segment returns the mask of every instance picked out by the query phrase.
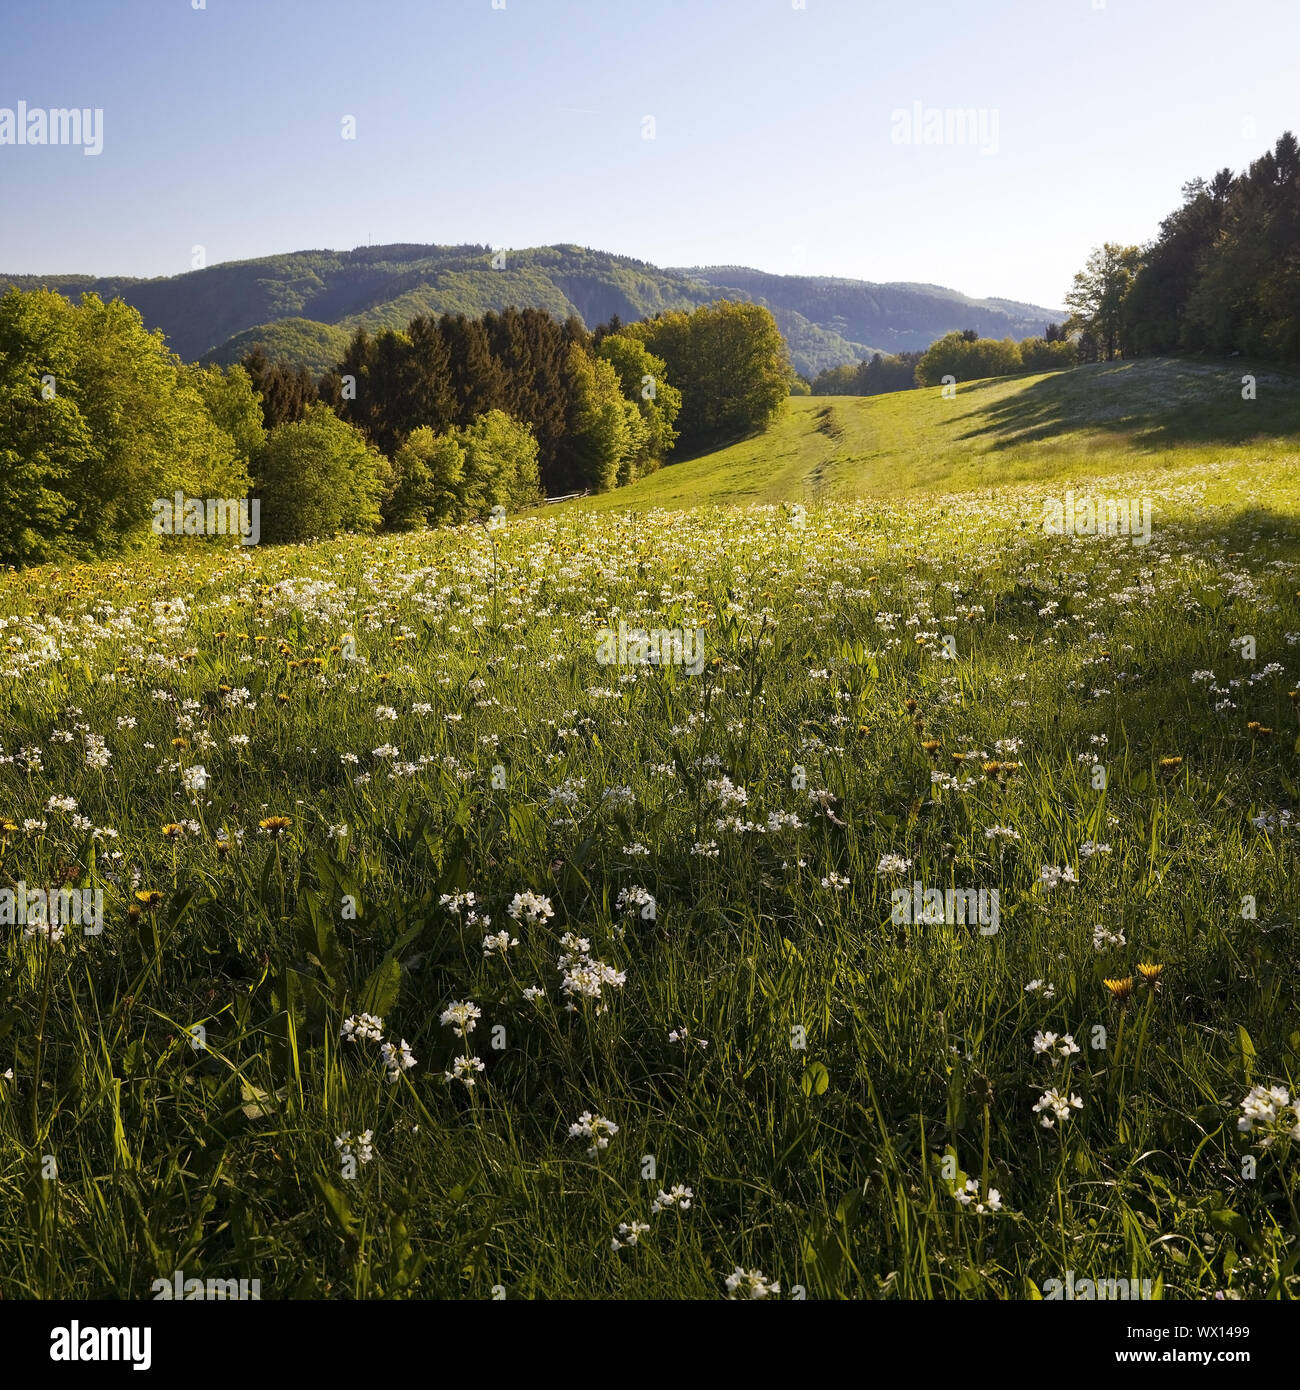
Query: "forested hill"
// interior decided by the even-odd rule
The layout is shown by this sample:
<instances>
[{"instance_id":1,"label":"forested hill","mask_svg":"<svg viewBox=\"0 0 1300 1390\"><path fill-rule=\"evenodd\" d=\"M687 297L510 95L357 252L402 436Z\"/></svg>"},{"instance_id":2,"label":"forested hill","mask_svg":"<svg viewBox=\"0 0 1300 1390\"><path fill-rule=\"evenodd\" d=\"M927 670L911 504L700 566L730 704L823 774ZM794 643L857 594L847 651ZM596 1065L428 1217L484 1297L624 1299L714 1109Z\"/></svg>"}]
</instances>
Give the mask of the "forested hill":
<instances>
[{"instance_id":1,"label":"forested hill","mask_svg":"<svg viewBox=\"0 0 1300 1390\"><path fill-rule=\"evenodd\" d=\"M76 299L89 290L106 299L118 295L139 310L149 328L162 328L171 347L185 359L231 363L259 342L271 359L303 364L318 372L336 364L355 326L404 328L416 314L452 312L475 316L510 305L541 308L562 319L576 313L590 328L614 315L631 322L667 309L689 309L721 297L757 300L770 308L789 344L794 367L809 378L826 368L857 361L871 352L922 349L949 330L972 328L985 337L1038 335L1061 312L1003 299L979 300L936 286L769 274L742 267L663 269L635 259L568 245L500 252L488 247L397 244L342 251L316 250L224 263L172 277L152 278L0 274L0 286L49 287Z\"/></svg>"}]
</instances>

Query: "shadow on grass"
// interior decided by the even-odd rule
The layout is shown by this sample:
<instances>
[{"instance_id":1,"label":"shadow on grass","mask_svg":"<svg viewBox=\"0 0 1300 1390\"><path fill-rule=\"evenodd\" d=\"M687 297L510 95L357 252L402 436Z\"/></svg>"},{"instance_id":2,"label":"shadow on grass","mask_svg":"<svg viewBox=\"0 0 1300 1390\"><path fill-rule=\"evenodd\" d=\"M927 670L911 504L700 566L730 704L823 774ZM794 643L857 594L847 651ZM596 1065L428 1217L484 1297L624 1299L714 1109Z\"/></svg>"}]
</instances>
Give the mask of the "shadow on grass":
<instances>
[{"instance_id":1,"label":"shadow on grass","mask_svg":"<svg viewBox=\"0 0 1300 1390\"><path fill-rule=\"evenodd\" d=\"M1002 378L976 384L961 393L975 407L960 419L972 423L959 437L966 440L987 439L994 451L1091 430L1123 436L1140 448L1154 448L1206 444L1234 445L1267 438L1300 437L1300 378L1269 365L1248 364L1241 360L1217 362L1148 359L1081 367L1040 378L1009 397L978 405L981 396L1001 385ZM1257 378L1257 399L1242 399L1242 378L1249 373Z\"/></svg>"}]
</instances>

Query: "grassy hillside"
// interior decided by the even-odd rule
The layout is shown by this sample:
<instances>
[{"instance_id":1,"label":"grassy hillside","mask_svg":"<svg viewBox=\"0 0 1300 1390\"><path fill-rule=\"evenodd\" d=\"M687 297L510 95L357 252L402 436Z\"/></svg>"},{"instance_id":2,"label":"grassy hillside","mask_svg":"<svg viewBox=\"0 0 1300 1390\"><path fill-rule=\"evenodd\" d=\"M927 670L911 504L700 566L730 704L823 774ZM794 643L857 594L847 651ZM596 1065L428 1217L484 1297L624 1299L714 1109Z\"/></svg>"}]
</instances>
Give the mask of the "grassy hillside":
<instances>
[{"instance_id":1,"label":"grassy hillside","mask_svg":"<svg viewBox=\"0 0 1300 1390\"><path fill-rule=\"evenodd\" d=\"M961 491L1012 482L1215 462L1227 457L1300 462L1300 377L1249 364L1203 364L1169 359L1083 367L1066 372L986 380L959 385L954 399L944 399L939 388L869 397L792 397L782 418L765 434L666 468L630 487L568 505L599 510L902 495L934 490ZM1241 378L1249 372L1257 377L1257 400L1241 400Z\"/></svg>"},{"instance_id":2,"label":"grassy hillside","mask_svg":"<svg viewBox=\"0 0 1300 1390\"><path fill-rule=\"evenodd\" d=\"M1064 1278L1138 1281L1154 1299L1300 1297L1299 825L1300 501L1294 383L1260 375L1261 400L1238 411L1221 371L1159 363L864 401L800 402L766 440L676 468L592 507L547 508L502 524L272 548L164 540L131 561L0 574L0 889L86 891L89 918L52 925L8 915L0 937L0 1297L148 1298L160 1277L257 1278L263 1298L723 1298L1038 1299ZM1035 523L1044 483L1084 470L1155 506L1151 541L1047 536ZM691 635L686 661L610 663L601 631L620 625ZM805 514L767 504L656 510L678 487L699 502L758 495L809 499Z\"/></svg>"},{"instance_id":3,"label":"grassy hillside","mask_svg":"<svg viewBox=\"0 0 1300 1390\"><path fill-rule=\"evenodd\" d=\"M796 369L811 377L824 368L858 360L870 351L923 347L951 329L972 327L987 336L1040 334L1054 311L1004 300L974 300L943 287L875 284L851 280L769 275L743 268L663 269L635 259L568 245L509 250L495 267L488 246L400 245L361 247L347 252L316 250L221 264L176 276L144 280L116 277L0 275L0 287L46 285L74 297L91 290L106 298L119 295L139 309L149 328L161 328L173 349L186 358L231 363L251 343L262 342L270 354L319 369L333 337L359 326L402 328L418 313L462 312L474 316L509 305L543 308L560 319L575 314L590 327L616 314L628 322L668 309L689 309L721 297L763 302L771 309L787 339Z\"/></svg>"}]
</instances>

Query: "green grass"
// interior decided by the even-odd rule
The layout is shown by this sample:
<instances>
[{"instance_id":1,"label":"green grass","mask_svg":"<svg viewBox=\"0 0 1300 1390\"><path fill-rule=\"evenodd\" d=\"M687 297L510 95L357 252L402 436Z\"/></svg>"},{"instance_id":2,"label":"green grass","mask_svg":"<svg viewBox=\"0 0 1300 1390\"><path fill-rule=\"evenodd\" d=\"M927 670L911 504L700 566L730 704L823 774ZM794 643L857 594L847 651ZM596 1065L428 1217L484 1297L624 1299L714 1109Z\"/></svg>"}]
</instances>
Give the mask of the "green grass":
<instances>
[{"instance_id":1,"label":"green grass","mask_svg":"<svg viewBox=\"0 0 1300 1390\"><path fill-rule=\"evenodd\" d=\"M1300 379L1271 367L1239 363L1214 365L1164 359L1132 363L1101 364L1063 372L961 383L947 400L938 387L871 397L793 397L770 431L701 457L669 465L633 486L567 505L598 511L753 502L773 502L979 489L1006 483L1214 462L1231 457L1294 463L1300 460ZM1256 375L1256 400L1242 400L1242 376Z\"/></svg>"},{"instance_id":2,"label":"green grass","mask_svg":"<svg viewBox=\"0 0 1300 1390\"><path fill-rule=\"evenodd\" d=\"M897 482L891 497L669 512L559 508L483 529L230 552L180 547L130 562L0 576L0 825L0 885L102 887L105 930L52 942L0 926L0 1149L0 1297L147 1297L159 1277L258 1278L263 1298L718 1298L737 1264L814 1298L1030 1298L1051 1278L1148 1279L1163 1298L1296 1296L1298 1143L1237 1128L1251 1086L1300 1087L1298 829L1296 673L1300 652L1300 477L1279 441L1193 442L1153 453L1132 413L1061 427L1068 459L1092 458L1098 494L1153 500L1152 543L1044 536L1039 482L955 495L1000 458L1027 470L1051 439L965 453L978 422L1046 428L1024 394L1083 390L1081 375L972 388L948 404L919 393L866 402L799 402L764 447L789 450L787 487L817 464L794 426L828 404L849 418L839 470ZM705 670L599 665L597 632L618 624L705 630ZM910 882L999 892L1000 929L893 921L891 890ZM567 1012L558 963L567 931L625 977ZM343 1020L363 1010L419 1060L390 1085L376 1043L340 1041ZM440 901L465 890L518 945L485 959L484 929ZM1163 965L1160 986L1118 1003L1103 981L1135 976L1139 961ZM594 1157L568 1128L588 1110L619 1126ZM374 1159L347 1176L335 1138L373 1130ZM1033 1107L1052 1086L1082 1103L1050 1131ZM483 1012L465 1047L439 1017L465 999ZM1120 378L1136 401L1178 376L1161 366ZM524 891L549 899L550 920L511 920L509 904ZM694 1190L690 1209L650 1215L654 1194L679 1183ZM957 1200L967 1180L1002 1194L996 1215ZM464 1051L484 1062L473 1089L443 1076ZM914 462L871 462L885 423ZM1034 1038L1072 1033L1080 1053L1045 1060ZM651 1225L634 1248L611 1249L620 1222ZM744 485L740 457L718 464L721 494ZM87 765L87 733L107 741L108 768ZM653 915L618 898L638 887L654 897ZM905 487L904 467L928 468L932 487ZM618 499L650 496L686 463ZM181 776L199 764L210 780L194 795ZM1045 888L1045 865L1078 878Z\"/></svg>"}]
</instances>

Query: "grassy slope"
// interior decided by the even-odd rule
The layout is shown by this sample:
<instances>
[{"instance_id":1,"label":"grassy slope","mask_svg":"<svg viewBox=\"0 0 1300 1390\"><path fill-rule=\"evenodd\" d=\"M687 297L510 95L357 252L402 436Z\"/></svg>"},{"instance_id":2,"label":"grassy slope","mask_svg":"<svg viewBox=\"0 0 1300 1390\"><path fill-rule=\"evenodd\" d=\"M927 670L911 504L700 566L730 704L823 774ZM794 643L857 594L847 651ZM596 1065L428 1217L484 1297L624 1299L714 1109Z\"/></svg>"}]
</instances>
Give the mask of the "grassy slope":
<instances>
[{"instance_id":1,"label":"grassy slope","mask_svg":"<svg viewBox=\"0 0 1300 1390\"><path fill-rule=\"evenodd\" d=\"M1293 411L1272 382L1239 422L1230 393L1208 406L1204 369L1149 364L878 400L803 402L751 453L680 466L597 505L756 495L758 471L794 497L821 463L826 484L889 489L895 497L810 508L802 528L776 508L701 510L666 525L557 508L508 523L490 551L478 528L249 550L178 545L134 561L0 575L0 883L102 886L104 932L49 943L0 929L0 1297L142 1297L170 1273L260 1279L263 1297L715 1298L738 1263L817 1297L1024 1298L1061 1276L1147 1278L1165 1298L1295 1296L1300 1190L1294 1142L1238 1132L1241 1100L1255 1083L1300 1089L1296 835L1276 823L1300 801L1294 684L1300 629L1300 469L1286 468ZM1151 545L1052 538L1019 523L1045 475L1085 467L1156 503ZM703 626L706 673L598 665L595 634L614 615L645 626ZM891 921L891 888L909 881L999 890L1001 930ZM566 929L626 977L569 1014L556 963ZM376 1044L338 1042L342 1019L364 1007L420 1061L388 1086ZM441 897L466 888L516 942L504 960ZM986 482L994 465L1030 484L927 506L925 490ZM1163 984L1120 1006L1103 981L1133 976L1140 961L1164 966ZM588 1109L620 1126L594 1158L568 1128ZM475 1000L483 1021L463 1042L439 1021L450 1000ZM370 1130L375 1159L349 1175L335 1138ZM525 888L547 896L554 920L511 919L507 905ZM654 1191L689 1183L692 1207L651 1216ZM835 452L810 425L828 404L846 421ZM484 1061L473 1090L444 1077L462 1051ZM1040 1115L1048 1087L1079 1101L1049 1130ZM1039 1031L1077 1037L1080 1053L1035 1052ZM994 1217L959 1202L967 1181L1004 1210ZM611 1248L620 1222L650 1225L636 1248ZM655 896L654 915L617 905L638 884ZM109 768L88 762L87 731L105 739ZM180 773L202 764L209 784L191 798ZM1044 889L1043 867L1070 868L1078 881ZM258 825L271 814L292 818L282 840Z\"/></svg>"},{"instance_id":2,"label":"grassy slope","mask_svg":"<svg viewBox=\"0 0 1300 1390\"><path fill-rule=\"evenodd\" d=\"M1157 360L1080 368L1073 371L960 384L955 399L945 400L938 388L868 397L794 397L783 417L765 434L662 470L634 486L572 505L600 510L897 495L931 490L962 491L1012 482L1214 462L1227 458L1280 461L1300 455L1300 381L1269 368ZM1249 371L1257 377L1258 399L1249 403L1241 399L1241 377Z\"/></svg>"}]
</instances>

